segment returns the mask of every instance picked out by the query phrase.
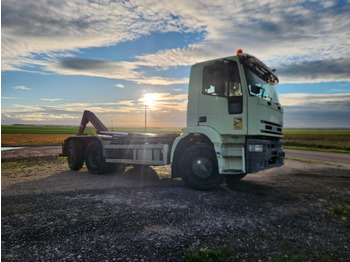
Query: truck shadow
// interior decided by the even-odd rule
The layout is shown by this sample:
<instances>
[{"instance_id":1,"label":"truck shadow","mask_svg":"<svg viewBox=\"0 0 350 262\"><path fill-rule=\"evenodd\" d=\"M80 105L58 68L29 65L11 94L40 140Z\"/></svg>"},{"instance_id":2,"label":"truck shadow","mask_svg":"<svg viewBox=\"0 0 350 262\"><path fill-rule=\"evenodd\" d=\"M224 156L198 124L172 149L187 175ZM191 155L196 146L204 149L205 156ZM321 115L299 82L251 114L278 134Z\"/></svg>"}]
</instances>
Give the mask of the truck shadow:
<instances>
[{"instance_id":1,"label":"truck shadow","mask_svg":"<svg viewBox=\"0 0 350 262\"><path fill-rule=\"evenodd\" d=\"M186 193L186 195L194 197L214 197L234 199L243 199L247 197L252 197L260 202L275 197L286 200L291 199L291 197L269 184L262 185L257 181L252 181L244 179L233 185L228 186L224 183L218 188L208 191L198 191L190 188L180 179L171 179L170 167L160 167L137 166L135 167L121 167L114 171L104 174L91 174L84 166L80 171L62 170L53 171L51 174L44 175L35 179L30 178L33 174L28 173L24 175L25 179L16 183L11 183L1 188L4 195L29 194L54 193L85 190L97 190L131 188L153 187L165 192L168 191L177 194Z\"/></svg>"},{"instance_id":2,"label":"truck shadow","mask_svg":"<svg viewBox=\"0 0 350 262\"><path fill-rule=\"evenodd\" d=\"M142 184L146 182L156 182L160 180L159 176L158 175L155 170L148 166L136 166L132 168L127 168L123 174L126 178L140 182Z\"/></svg>"},{"instance_id":3,"label":"truck shadow","mask_svg":"<svg viewBox=\"0 0 350 262\"><path fill-rule=\"evenodd\" d=\"M260 202L269 201L272 199L276 199L273 201L282 202L286 202L293 201L297 200L297 197L290 194L286 192L284 192L272 185L260 184L259 181L248 181L250 180L240 180L233 184L228 185L224 182L220 187L225 190L233 194L239 198L244 198L255 199L254 201Z\"/></svg>"}]
</instances>

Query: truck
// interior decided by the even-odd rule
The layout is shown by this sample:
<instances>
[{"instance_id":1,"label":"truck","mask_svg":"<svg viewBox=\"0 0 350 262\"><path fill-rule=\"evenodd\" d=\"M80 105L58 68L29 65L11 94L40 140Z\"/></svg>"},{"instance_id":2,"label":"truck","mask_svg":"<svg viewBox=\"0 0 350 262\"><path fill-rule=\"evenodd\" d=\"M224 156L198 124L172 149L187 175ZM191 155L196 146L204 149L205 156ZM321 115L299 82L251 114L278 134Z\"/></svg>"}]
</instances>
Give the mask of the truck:
<instances>
[{"instance_id":1,"label":"truck","mask_svg":"<svg viewBox=\"0 0 350 262\"><path fill-rule=\"evenodd\" d=\"M70 169L76 171L80 170L84 163L90 172L99 174L110 171L117 165L130 165L134 167L148 166L171 165L171 178L180 178L190 187L197 190L210 190L220 185L225 179L227 184L232 184L243 178L247 173L253 173L270 168L282 166L284 162L283 141L283 109L279 102L275 86L279 82L275 69L271 69L257 58L244 52L240 48L236 55L203 62L195 64L191 67L188 91L187 116L187 123L181 134L122 133L110 131L91 111L84 111L78 134L67 138L62 145L62 155L67 157L68 164ZM96 135L88 135L84 134L85 127L90 121L96 129Z\"/></svg>"}]
</instances>

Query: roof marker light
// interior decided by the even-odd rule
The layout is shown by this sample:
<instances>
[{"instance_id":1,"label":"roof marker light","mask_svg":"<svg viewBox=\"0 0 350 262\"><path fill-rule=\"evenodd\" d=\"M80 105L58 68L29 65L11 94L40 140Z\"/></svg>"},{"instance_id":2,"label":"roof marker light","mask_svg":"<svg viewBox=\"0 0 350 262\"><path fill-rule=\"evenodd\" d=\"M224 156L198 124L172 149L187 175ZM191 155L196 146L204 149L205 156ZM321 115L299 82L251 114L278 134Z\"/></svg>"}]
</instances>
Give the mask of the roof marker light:
<instances>
[{"instance_id":1,"label":"roof marker light","mask_svg":"<svg viewBox=\"0 0 350 262\"><path fill-rule=\"evenodd\" d=\"M243 50L242 49L238 49L236 55L238 56L242 54L243 54Z\"/></svg>"}]
</instances>

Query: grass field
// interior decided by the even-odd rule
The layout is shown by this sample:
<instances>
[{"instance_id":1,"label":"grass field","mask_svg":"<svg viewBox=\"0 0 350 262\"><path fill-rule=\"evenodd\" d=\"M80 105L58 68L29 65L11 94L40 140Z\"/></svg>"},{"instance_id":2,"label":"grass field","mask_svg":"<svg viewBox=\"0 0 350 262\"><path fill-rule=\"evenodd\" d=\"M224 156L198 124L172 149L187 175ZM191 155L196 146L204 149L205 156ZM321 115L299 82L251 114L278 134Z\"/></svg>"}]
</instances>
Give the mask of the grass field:
<instances>
[{"instance_id":1,"label":"grass field","mask_svg":"<svg viewBox=\"0 0 350 262\"><path fill-rule=\"evenodd\" d=\"M64 139L65 139L71 135L67 134L2 134L1 137L1 146L4 147L21 146L42 145L55 145L63 143Z\"/></svg>"},{"instance_id":2,"label":"grass field","mask_svg":"<svg viewBox=\"0 0 350 262\"><path fill-rule=\"evenodd\" d=\"M72 127L50 126L41 126L9 125L2 125L1 128L1 133L4 134L55 134L53 135L62 134L77 134L78 130L78 127ZM92 134L96 133L94 129L92 128L86 128L85 133Z\"/></svg>"},{"instance_id":3,"label":"grass field","mask_svg":"<svg viewBox=\"0 0 350 262\"><path fill-rule=\"evenodd\" d=\"M1 146L18 146L41 145L51 145L60 144L69 136L77 134L78 130L78 127L71 127L49 126L38 126L2 125L1 128ZM149 128L147 132L154 133L181 133L181 129L169 129L153 128ZM144 132L144 128L111 128L110 131L130 133L128 132L140 133ZM85 134L96 134L96 130L90 127L85 129Z\"/></svg>"},{"instance_id":4,"label":"grass field","mask_svg":"<svg viewBox=\"0 0 350 262\"><path fill-rule=\"evenodd\" d=\"M324 151L330 151L337 152L350 153L350 130L284 130L284 134L285 148L294 148L311 150Z\"/></svg>"},{"instance_id":5,"label":"grass field","mask_svg":"<svg viewBox=\"0 0 350 262\"><path fill-rule=\"evenodd\" d=\"M49 126L30 126L12 125L14 126L6 125L1 125L1 146L18 146L41 145L50 145L61 144L67 137L78 133L78 127L71 127ZM87 128L85 133L92 134L96 133L93 128Z\"/></svg>"},{"instance_id":6,"label":"grass field","mask_svg":"<svg viewBox=\"0 0 350 262\"><path fill-rule=\"evenodd\" d=\"M328 151L350 153L350 130L284 130L284 134L285 148L305 149L307 150ZM76 134L78 131L78 127L40 126L19 126L21 125L7 126L1 126L2 137L1 146L45 145L60 144L69 136ZM148 128L148 132L153 133L181 133L181 129ZM122 132L131 132L140 133L144 132L144 128L111 128L111 131ZM87 128L84 133L92 134L96 133L94 128Z\"/></svg>"}]
</instances>

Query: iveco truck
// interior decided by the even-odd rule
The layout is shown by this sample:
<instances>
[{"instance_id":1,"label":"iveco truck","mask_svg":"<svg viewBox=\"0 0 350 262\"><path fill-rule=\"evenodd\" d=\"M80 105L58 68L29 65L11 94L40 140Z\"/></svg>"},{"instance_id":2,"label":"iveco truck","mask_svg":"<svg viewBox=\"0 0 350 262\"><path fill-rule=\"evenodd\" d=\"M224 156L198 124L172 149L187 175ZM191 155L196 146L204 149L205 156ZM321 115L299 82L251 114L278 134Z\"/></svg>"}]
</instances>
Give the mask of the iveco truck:
<instances>
[{"instance_id":1,"label":"iveco truck","mask_svg":"<svg viewBox=\"0 0 350 262\"><path fill-rule=\"evenodd\" d=\"M279 102L275 86L279 81L276 73L257 58L238 49L236 56L232 56L198 63L191 67L188 91L187 124L181 135L173 134L127 133L111 132L91 111L85 111L83 116L78 134L67 138L63 144L63 156L67 156L69 168L76 171L81 169L84 163L89 171L95 173L109 172L117 165L131 165L135 167L142 165L153 166L171 164L171 178L181 177L184 182L192 188L202 190L210 190L220 185L225 179L228 184L236 182L247 174L283 165L284 161L283 142L283 109ZM97 131L97 135L87 135L83 133L87 122L91 122Z\"/></svg>"}]
</instances>

